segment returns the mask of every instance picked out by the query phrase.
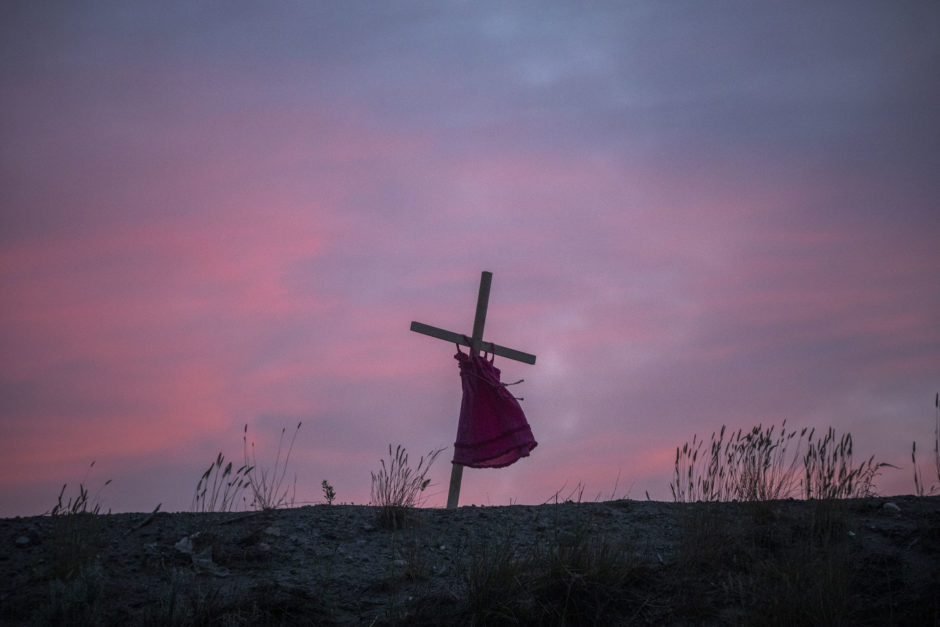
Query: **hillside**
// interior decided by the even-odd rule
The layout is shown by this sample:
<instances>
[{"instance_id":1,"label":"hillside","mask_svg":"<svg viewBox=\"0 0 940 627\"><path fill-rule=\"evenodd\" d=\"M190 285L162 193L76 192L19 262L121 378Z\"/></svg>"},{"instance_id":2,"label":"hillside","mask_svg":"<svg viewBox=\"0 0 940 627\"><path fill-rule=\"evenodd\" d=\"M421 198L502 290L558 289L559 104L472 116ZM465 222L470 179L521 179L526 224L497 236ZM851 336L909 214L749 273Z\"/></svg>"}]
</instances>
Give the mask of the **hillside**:
<instances>
[{"instance_id":1,"label":"hillside","mask_svg":"<svg viewBox=\"0 0 940 627\"><path fill-rule=\"evenodd\" d=\"M266 512L87 515L0 519L0 622L7 624L185 625L344 624L637 624L940 625L940 497L891 497L830 502L782 501L755 503L688 504L634 501L411 510L397 528L382 525L378 507L324 505Z\"/></svg>"}]
</instances>

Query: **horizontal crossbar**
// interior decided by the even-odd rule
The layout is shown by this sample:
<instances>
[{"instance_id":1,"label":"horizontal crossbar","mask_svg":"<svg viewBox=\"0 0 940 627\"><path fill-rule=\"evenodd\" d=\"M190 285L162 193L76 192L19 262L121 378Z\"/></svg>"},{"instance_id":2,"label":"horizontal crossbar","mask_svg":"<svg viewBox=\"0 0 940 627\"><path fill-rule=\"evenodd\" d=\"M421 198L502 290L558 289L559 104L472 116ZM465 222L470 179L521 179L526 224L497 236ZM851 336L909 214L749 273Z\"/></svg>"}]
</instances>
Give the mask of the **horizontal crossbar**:
<instances>
[{"instance_id":1,"label":"horizontal crossbar","mask_svg":"<svg viewBox=\"0 0 940 627\"><path fill-rule=\"evenodd\" d=\"M456 344L471 347L473 342L470 337L428 325L423 323L412 321L410 330ZM536 361L536 356L520 351L494 344L490 342L482 341L479 348L486 352L517 361L534 365Z\"/></svg>"}]
</instances>

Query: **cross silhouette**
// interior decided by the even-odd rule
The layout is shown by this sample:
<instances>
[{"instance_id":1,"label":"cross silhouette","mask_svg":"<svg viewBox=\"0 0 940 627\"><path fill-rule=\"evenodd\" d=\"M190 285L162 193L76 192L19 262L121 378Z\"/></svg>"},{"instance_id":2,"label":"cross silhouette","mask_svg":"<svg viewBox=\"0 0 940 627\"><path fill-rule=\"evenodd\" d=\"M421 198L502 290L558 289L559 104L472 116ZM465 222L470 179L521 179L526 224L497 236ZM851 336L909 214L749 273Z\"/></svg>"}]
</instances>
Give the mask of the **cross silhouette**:
<instances>
[{"instance_id":1,"label":"cross silhouette","mask_svg":"<svg viewBox=\"0 0 940 627\"><path fill-rule=\"evenodd\" d=\"M525 363L534 364L537 356L482 340L492 279L492 272L482 271L472 335L470 337L418 322L412 321L410 330L419 333L447 341L451 343L469 347L472 355L478 355L481 349L489 353ZM463 469L462 465L453 463L447 505L448 510L456 508L458 503Z\"/></svg>"}]
</instances>

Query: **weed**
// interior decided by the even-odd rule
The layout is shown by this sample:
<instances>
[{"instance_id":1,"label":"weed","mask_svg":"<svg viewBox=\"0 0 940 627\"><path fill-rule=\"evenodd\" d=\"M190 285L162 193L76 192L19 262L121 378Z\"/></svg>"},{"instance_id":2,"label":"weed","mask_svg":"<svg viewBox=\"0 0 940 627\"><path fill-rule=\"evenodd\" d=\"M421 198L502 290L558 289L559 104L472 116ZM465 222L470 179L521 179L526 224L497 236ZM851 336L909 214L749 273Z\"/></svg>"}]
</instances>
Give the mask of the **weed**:
<instances>
[{"instance_id":1,"label":"weed","mask_svg":"<svg viewBox=\"0 0 940 627\"><path fill-rule=\"evenodd\" d=\"M259 468L256 459L254 441L251 445L251 454L249 458L247 438L247 423L244 428L243 441L245 464L248 469L247 474L253 497L252 506L265 510L294 505L296 490L296 475L290 491L287 487L282 487L293 446L302 423L299 421L291 439L282 463L281 457L286 429L282 428L273 469Z\"/></svg>"},{"instance_id":2,"label":"weed","mask_svg":"<svg viewBox=\"0 0 940 627\"><path fill-rule=\"evenodd\" d=\"M421 457L416 468L410 467L407 451L399 444L393 453L391 443L389 449L389 464L380 459L381 469L377 472L371 472L371 497L370 504L380 506L379 521L382 526L395 528L402 527L407 509L415 507L422 503L421 495L430 483L427 474L436 458L444 449L431 450L426 457Z\"/></svg>"},{"instance_id":3,"label":"weed","mask_svg":"<svg viewBox=\"0 0 940 627\"><path fill-rule=\"evenodd\" d=\"M202 475L196 486L191 508L193 512L201 513L212 512L227 512L232 510L242 491L250 484L249 475L252 469L249 465L243 465L233 472L233 465L231 461L226 464L223 455L220 451L215 461Z\"/></svg>"}]
</instances>

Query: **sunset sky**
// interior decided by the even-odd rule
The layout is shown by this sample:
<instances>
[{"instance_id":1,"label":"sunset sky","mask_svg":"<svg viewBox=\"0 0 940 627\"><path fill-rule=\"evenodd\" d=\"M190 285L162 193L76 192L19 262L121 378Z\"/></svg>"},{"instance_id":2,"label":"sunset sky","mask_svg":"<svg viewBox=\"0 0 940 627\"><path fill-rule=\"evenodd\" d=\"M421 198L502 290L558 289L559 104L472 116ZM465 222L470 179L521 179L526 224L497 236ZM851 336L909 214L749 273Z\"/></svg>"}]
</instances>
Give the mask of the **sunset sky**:
<instances>
[{"instance_id":1,"label":"sunset sky","mask_svg":"<svg viewBox=\"0 0 940 627\"><path fill-rule=\"evenodd\" d=\"M408 331L412 320L470 334L481 270L494 272L485 339L537 355L535 366L495 359L519 396L539 445L529 457L503 470L466 470L460 504L538 504L583 484L583 496L667 500L675 450L695 434L773 423L853 433L856 462L871 456L900 466L881 475L880 494L912 493L911 442L931 453L940 357L940 6L935 2L649 2L586 3L422 2L3 2L0 16L0 516L40 514L54 506L61 484L85 482L112 511L188 510L200 475L219 452L240 464L244 425L263 465L272 465L279 432L302 423L290 463L299 503L322 502L321 480L328 479L341 502L368 503L371 474L392 443L405 445L414 459L433 448L448 447L432 468L427 506L444 506L461 390L453 345Z\"/></svg>"}]
</instances>

